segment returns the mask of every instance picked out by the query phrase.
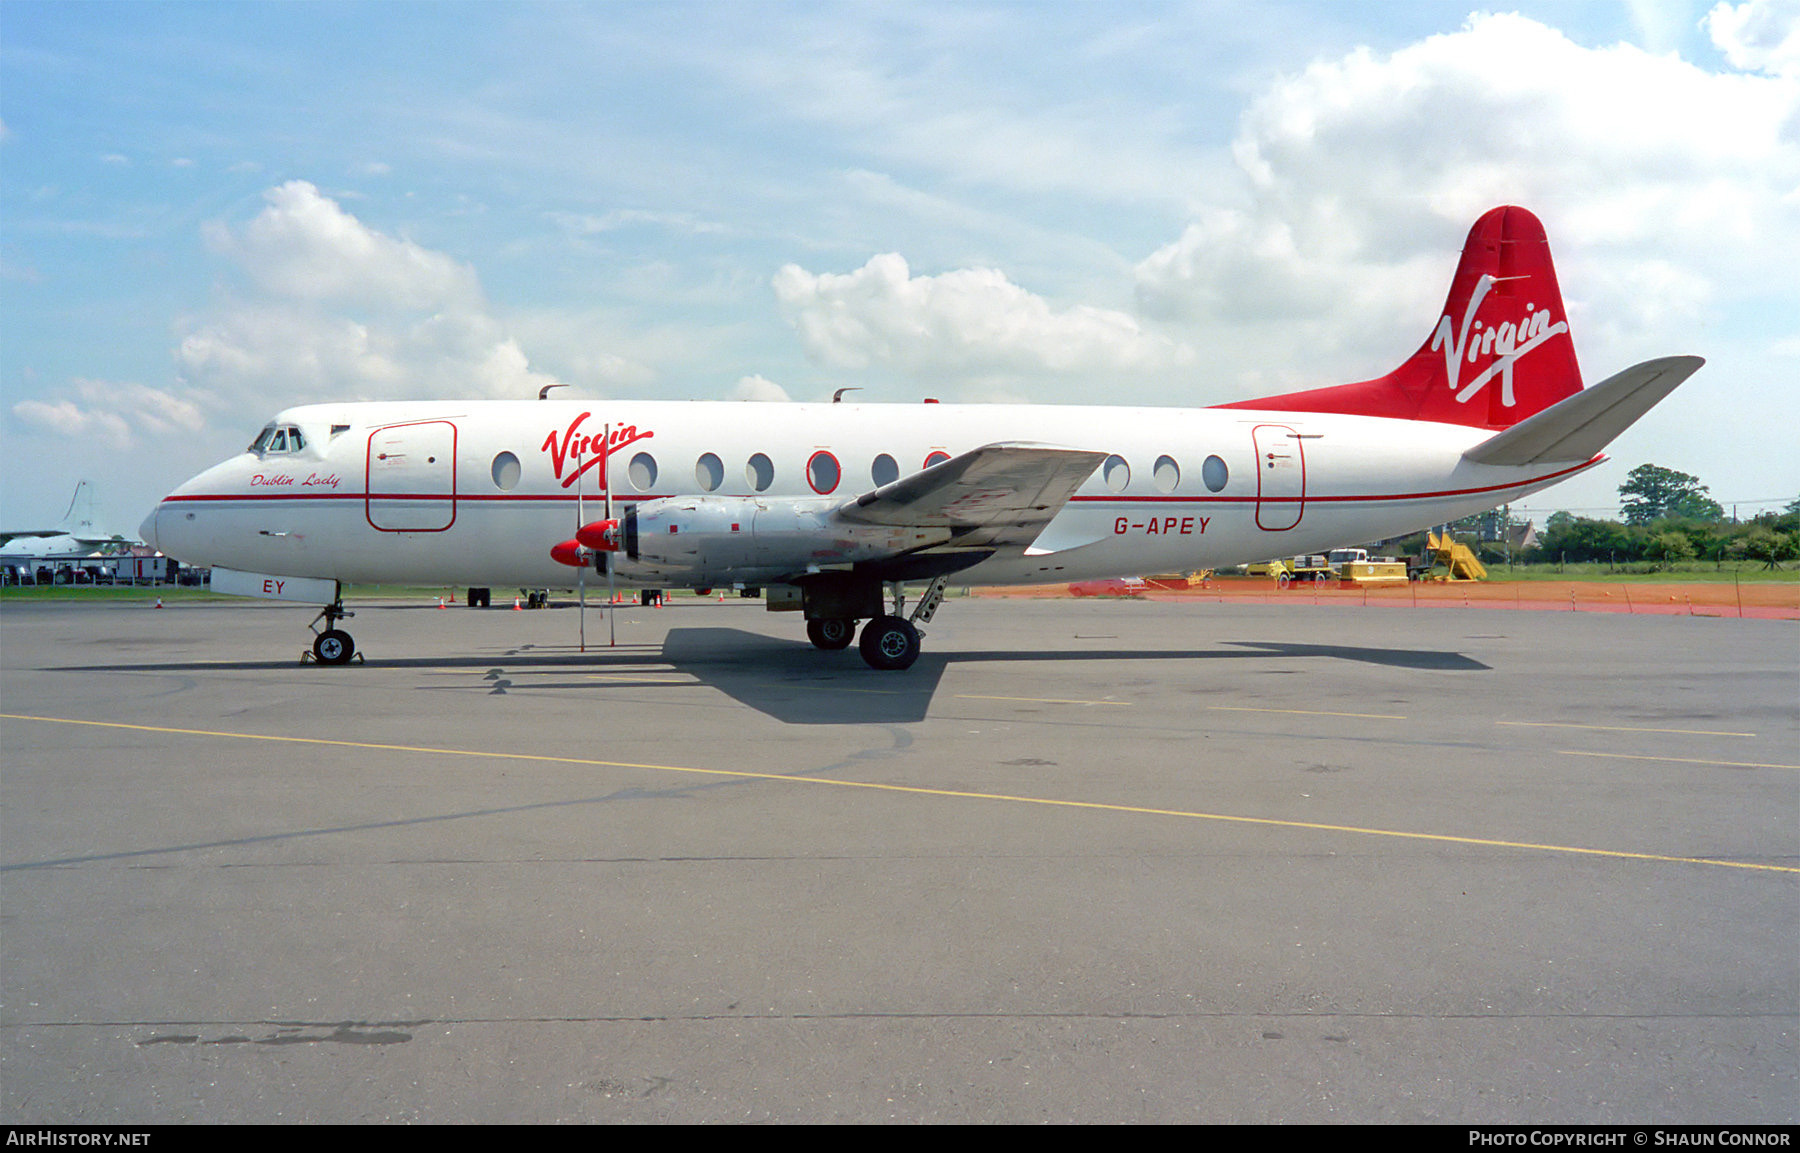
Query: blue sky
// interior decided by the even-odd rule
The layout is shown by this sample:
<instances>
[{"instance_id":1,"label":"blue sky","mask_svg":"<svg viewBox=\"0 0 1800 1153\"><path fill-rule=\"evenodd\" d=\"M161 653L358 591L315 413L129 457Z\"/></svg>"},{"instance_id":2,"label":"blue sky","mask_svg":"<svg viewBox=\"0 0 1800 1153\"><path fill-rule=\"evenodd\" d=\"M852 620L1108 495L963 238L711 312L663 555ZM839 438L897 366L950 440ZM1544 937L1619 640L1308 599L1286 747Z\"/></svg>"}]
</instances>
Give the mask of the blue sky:
<instances>
[{"instance_id":1,"label":"blue sky","mask_svg":"<svg viewBox=\"0 0 1800 1153\"><path fill-rule=\"evenodd\" d=\"M1536 498L1530 511L1611 509L1625 471L1646 460L1698 474L1724 502L1784 504L1800 492L1800 0L1702 4L1537 3L1492 16L1453 4L106 4L6 2L0 20L0 519L8 529L55 520L80 476L98 481L105 520L128 532L164 490L243 445L279 407L319 399L529 395L554 380L587 397L818 399L853 383L864 399L1205 404L1377 375L1411 352L1433 324L1464 232L1485 207L1522 202L1546 220L1589 380L1658 354L1701 353L1709 367L1614 445L1615 464Z\"/></svg>"}]
</instances>

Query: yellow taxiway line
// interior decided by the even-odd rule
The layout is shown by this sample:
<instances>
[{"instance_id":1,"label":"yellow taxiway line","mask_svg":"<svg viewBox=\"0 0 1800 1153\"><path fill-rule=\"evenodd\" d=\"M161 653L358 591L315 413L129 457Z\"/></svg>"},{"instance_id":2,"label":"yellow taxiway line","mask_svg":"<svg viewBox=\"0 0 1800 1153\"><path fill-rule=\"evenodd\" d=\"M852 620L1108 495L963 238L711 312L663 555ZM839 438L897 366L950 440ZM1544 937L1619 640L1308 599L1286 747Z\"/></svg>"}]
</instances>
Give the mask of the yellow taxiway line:
<instances>
[{"instance_id":1,"label":"yellow taxiway line","mask_svg":"<svg viewBox=\"0 0 1800 1153\"><path fill-rule=\"evenodd\" d=\"M1350 718L1404 720L1408 718L1402 715L1372 714L1307 710L1265 708L1241 706L1214 706L1204 706L1210 711L1234 711L1298 715L1346 717Z\"/></svg>"},{"instance_id":2,"label":"yellow taxiway line","mask_svg":"<svg viewBox=\"0 0 1800 1153\"><path fill-rule=\"evenodd\" d=\"M1557 722L1534 722L1501 720L1494 723L1504 726L1529 727L1551 727L1626 732L1641 732L1667 734L1738 737L1755 737L1755 733L1623 726Z\"/></svg>"},{"instance_id":3,"label":"yellow taxiway line","mask_svg":"<svg viewBox=\"0 0 1800 1153\"><path fill-rule=\"evenodd\" d=\"M1280 828L1342 833L1482 847L1505 848L1617 859L1690 864L1800 875L1800 867L1439 834L1087 801L977 792L741 770L733 770L612 761L565 756L404 745L325 738L242 733L28 715L0 714L0 719L191 736L498 760L528 761L787 782L805 785L861 789L906 794L1038 805L1096 811L1139 814Z\"/></svg>"},{"instance_id":4,"label":"yellow taxiway line","mask_svg":"<svg viewBox=\"0 0 1800 1153\"><path fill-rule=\"evenodd\" d=\"M1768 763L1755 763L1631 754L1566 750L1557 750L1562 755L1595 757L1615 759L1624 759L1737 768L1755 768L1800 770L1800 765Z\"/></svg>"}]
</instances>

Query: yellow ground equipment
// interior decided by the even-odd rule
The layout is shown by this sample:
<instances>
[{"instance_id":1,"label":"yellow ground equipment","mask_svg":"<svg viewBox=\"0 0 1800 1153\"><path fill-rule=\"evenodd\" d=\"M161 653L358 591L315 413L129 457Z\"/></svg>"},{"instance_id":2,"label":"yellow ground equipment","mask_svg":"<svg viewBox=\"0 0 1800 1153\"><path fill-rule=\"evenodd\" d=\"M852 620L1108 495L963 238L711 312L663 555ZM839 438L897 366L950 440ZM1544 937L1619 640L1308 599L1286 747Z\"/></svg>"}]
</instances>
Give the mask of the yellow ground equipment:
<instances>
[{"instance_id":1,"label":"yellow ground equipment","mask_svg":"<svg viewBox=\"0 0 1800 1153\"><path fill-rule=\"evenodd\" d=\"M1442 574L1433 572L1431 579L1442 581L1471 580L1485 580L1488 573L1471 549L1453 539L1447 532L1442 536L1429 532L1426 558L1435 569L1441 566L1446 572Z\"/></svg>"},{"instance_id":2,"label":"yellow ground equipment","mask_svg":"<svg viewBox=\"0 0 1800 1153\"><path fill-rule=\"evenodd\" d=\"M1356 561L1343 563L1338 570L1340 581L1345 587L1373 587L1389 585L1405 585L1409 580L1406 561Z\"/></svg>"},{"instance_id":3,"label":"yellow ground equipment","mask_svg":"<svg viewBox=\"0 0 1800 1153\"><path fill-rule=\"evenodd\" d=\"M1296 583L1329 580L1336 575L1329 566L1325 554L1273 559L1267 562L1247 565L1245 571L1251 576L1268 576L1281 588L1285 589Z\"/></svg>"},{"instance_id":4,"label":"yellow ground equipment","mask_svg":"<svg viewBox=\"0 0 1800 1153\"><path fill-rule=\"evenodd\" d=\"M1149 575L1144 578L1147 584L1153 587L1174 591L1186 591L1190 589L1209 587L1213 570L1205 569L1186 573L1158 574Z\"/></svg>"}]
</instances>

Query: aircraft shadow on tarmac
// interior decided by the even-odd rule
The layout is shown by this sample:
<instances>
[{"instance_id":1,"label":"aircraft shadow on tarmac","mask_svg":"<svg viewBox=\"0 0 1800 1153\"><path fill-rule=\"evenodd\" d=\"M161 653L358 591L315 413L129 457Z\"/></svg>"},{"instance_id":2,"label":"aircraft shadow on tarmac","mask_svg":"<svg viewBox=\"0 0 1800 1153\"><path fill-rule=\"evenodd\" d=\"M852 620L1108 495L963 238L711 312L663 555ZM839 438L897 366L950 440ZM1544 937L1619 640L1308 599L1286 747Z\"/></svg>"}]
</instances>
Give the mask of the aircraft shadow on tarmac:
<instances>
[{"instance_id":1,"label":"aircraft shadow on tarmac","mask_svg":"<svg viewBox=\"0 0 1800 1153\"><path fill-rule=\"evenodd\" d=\"M756 710L790 724L898 723L923 720L945 670L953 664L1067 661L1147 662L1222 659L1316 658L1364 662L1398 668L1441 671L1485 671L1490 667L1460 653L1331 645L1241 641L1226 650L1068 650L927 652L903 675L869 670L853 650L822 654L806 644L728 628L672 629L663 647L663 658L670 666Z\"/></svg>"},{"instance_id":2,"label":"aircraft shadow on tarmac","mask_svg":"<svg viewBox=\"0 0 1800 1153\"><path fill-rule=\"evenodd\" d=\"M910 670L899 674L868 669L855 651L821 652L806 643L737 628L672 628L661 647L643 645L595 648L588 652L526 646L505 652L470 656L377 658L368 667L388 669L479 669L484 675L476 684L489 695L556 692L612 695L620 691L681 694L703 685L786 724L890 724L923 721L945 671L953 664L1032 662L1155 662L1209 660L1304 660L1347 661L1401 669L1440 672L1487 672L1491 667L1459 652L1262 641L1226 641L1212 649L983 650L924 653ZM289 660L84 666L76 672L125 672L264 671L294 666ZM355 667L330 673L355 676Z\"/></svg>"}]
</instances>

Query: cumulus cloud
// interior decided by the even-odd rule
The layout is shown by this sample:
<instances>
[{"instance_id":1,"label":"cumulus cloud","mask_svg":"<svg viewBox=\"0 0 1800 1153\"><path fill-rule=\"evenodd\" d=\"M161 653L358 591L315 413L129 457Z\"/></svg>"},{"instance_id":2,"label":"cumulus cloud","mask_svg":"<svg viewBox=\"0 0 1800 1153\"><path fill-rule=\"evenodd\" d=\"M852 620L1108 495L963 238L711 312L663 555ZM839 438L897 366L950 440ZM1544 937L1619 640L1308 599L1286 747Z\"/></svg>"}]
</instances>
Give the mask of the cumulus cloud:
<instances>
[{"instance_id":1,"label":"cumulus cloud","mask_svg":"<svg viewBox=\"0 0 1800 1153\"><path fill-rule=\"evenodd\" d=\"M1146 330L1127 313L1085 306L1056 310L1044 299L1013 283L999 270L978 268L915 276L898 253L873 256L862 268L847 274L814 274L790 263L778 272L772 283L783 314L798 331L809 354L835 367L865 368L878 363L914 371L1047 371L1065 373L1096 370L1149 369L1192 361L1192 350Z\"/></svg>"},{"instance_id":2,"label":"cumulus cloud","mask_svg":"<svg viewBox=\"0 0 1800 1153\"><path fill-rule=\"evenodd\" d=\"M208 248L225 261L234 280L209 311L183 321L175 355L180 383L172 389L76 380L73 396L16 403L11 410L23 423L43 431L124 446L138 439L199 431L211 417L260 419L276 408L310 401L458 397L530 398L555 378L534 370L518 340L489 312L474 270L444 254L371 229L308 183L296 180L267 191L263 211L240 228L217 222L202 230Z\"/></svg>"},{"instance_id":3,"label":"cumulus cloud","mask_svg":"<svg viewBox=\"0 0 1800 1153\"><path fill-rule=\"evenodd\" d=\"M200 407L193 399L135 383L77 379L71 383L76 396L55 401L25 400L12 406L12 413L27 425L60 436L96 442L118 450L133 447L141 433L156 436L196 432L206 424Z\"/></svg>"},{"instance_id":4,"label":"cumulus cloud","mask_svg":"<svg viewBox=\"0 0 1800 1153\"><path fill-rule=\"evenodd\" d=\"M1151 255L1137 269L1138 301L1145 314L1175 320L1284 321L1314 351L1399 349L1418 336L1447 285L1448 262L1472 220L1496 203L1521 203L1545 217L1563 264L1563 279L1639 332L1707 306L1722 293L1791 291L1791 261L1769 259L1775 251L1800 256L1800 143L1791 129L1800 113L1800 76L1710 72L1671 55L1653 55L1630 45L1590 48L1520 15L1477 15L1456 33L1434 36L1386 55L1362 48L1276 82L1247 108L1232 149L1250 192L1244 206L1204 208L1180 238ZM1759 2L1714 10L1710 27L1733 59L1771 71L1792 43L1792 27L1768 15L1794 4ZM1586 253L1609 272L1570 269Z\"/></svg>"},{"instance_id":5,"label":"cumulus cloud","mask_svg":"<svg viewBox=\"0 0 1800 1153\"><path fill-rule=\"evenodd\" d=\"M770 402L786 402L792 399L782 386L758 374L742 377L733 387L728 399L743 401Z\"/></svg>"},{"instance_id":6,"label":"cumulus cloud","mask_svg":"<svg viewBox=\"0 0 1800 1153\"><path fill-rule=\"evenodd\" d=\"M387 311L414 311L474 307L481 297L473 271L449 257L370 229L307 181L292 181L265 192L266 208L240 230L223 223L208 224L203 232L209 248L232 263L268 296L288 301L371 307Z\"/></svg>"},{"instance_id":7,"label":"cumulus cloud","mask_svg":"<svg viewBox=\"0 0 1800 1153\"><path fill-rule=\"evenodd\" d=\"M520 344L489 311L474 270L447 255L370 228L307 182L294 181L267 191L265 209L241 228L215 223L204 230L208 247L246 281L248 290L231 292L211 314L190 323L176 355L186 382L217 397L285 403L329 399L394 399L412 397L530 397L555 378L533 370Z\"/></svg>"},{"instance_id":8,"label":"cumulus cloud","mask_svg":"<svg viewBox=\"0 0 1800 1153\"><path fill-rule=\"evenodd\" d=\"M1735 68L1789 76L1800 75L1800 0L1752 0L1742 4L1719 3L1711 10L1703 22L1713 42Z\"/></svg>"}]
</instances>

